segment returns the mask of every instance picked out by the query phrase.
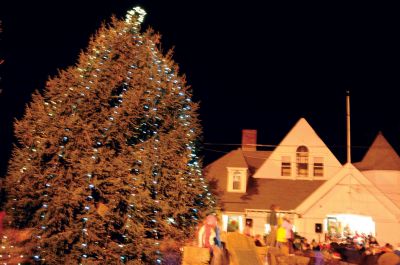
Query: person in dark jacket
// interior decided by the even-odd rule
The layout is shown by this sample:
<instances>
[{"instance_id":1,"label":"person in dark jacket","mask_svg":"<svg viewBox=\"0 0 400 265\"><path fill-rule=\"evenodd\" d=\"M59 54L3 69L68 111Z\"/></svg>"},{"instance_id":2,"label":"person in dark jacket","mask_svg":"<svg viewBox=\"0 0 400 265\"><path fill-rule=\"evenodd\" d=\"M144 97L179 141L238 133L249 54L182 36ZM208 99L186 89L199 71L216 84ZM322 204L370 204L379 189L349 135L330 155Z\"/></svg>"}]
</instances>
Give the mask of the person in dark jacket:
<instances>
[{"instance_id":1,"label":"person in dark jacket","mask_svg":"<svg viewBox=\"0 0 400 265\"><path fill-rule=\"evenodd\" d=\"M267 222L270 226L270 232L267 238L267 245L270 246L275 246L276 244L276 235L278 224L277 210L280 208L277 205L273 204L270 207L271 212L270 213Z\"/></svg>"}]
</instances>

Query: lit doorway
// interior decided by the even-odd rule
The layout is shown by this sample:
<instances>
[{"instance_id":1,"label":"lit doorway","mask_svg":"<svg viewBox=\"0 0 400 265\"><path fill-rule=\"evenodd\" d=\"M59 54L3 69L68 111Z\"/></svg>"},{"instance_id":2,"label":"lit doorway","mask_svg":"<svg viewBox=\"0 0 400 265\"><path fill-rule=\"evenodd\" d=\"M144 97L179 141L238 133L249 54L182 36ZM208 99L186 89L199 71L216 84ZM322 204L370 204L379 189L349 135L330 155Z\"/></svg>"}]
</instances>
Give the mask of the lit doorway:
<instances>
[{"instance_id":1,"label":"lit doorway","mask_svg":"<svg viewBox=\"0 0 400 265\"><path fill-rule=\"evenodd\" d=\"M338 238L355 237L363 234L366 236L370 235L375 236L375 223L371 216L367 216L354 214L333 214L327 216L324 220L324 232L330 237Z\"/></svg>"}]
</instances>

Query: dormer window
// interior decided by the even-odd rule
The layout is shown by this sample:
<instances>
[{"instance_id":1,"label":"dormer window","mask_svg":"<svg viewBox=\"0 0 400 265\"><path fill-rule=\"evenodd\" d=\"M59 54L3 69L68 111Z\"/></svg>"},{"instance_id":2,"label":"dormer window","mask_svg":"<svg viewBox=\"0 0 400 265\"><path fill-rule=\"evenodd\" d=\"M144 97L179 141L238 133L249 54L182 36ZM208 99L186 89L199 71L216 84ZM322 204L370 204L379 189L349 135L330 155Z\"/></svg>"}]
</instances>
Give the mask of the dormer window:
<instances>
[{"instance_id":1,"label":"dormer window","mask_svg":"<svg viewBox=\"0 0 400 265\"><path fill-rule=\"evenodd\" d=\"M296 158L297 172L297 176L300 177L308 177L308 158L309 154L308 149L306 146L299 146L296 151Z\"/></svg>"},{"instance_id":2,"label":"dormer window","mask_svg":"<svg viewBox=\"0 0 400 265\"><path fill-rule=\"evenodd\" d=\"M228 170L228 176L227 191L230 192L246 192L247 176L247 168L227 168Z\"/></svg>"},{"instance_id":3,"label":"dormer window","mask_svg":"<svg viewBox=\"0 0 400 265\"><path fill-rule=\"evenodd\" d=\"M291 163L290 156L282 156L281 167L281 176L291 176Z\"/></svg>"},{"instance_id":4,"label":"dormer window","mask_svg":"<svg viewBox=\"0 0 400 265\"><path fill-rule=\"evenodd\" d=\"M240 191L241 189L241 171L235 170L234 172L233 170L232 177L232 190L236 191Z\"/></svg>"}]
</instances>

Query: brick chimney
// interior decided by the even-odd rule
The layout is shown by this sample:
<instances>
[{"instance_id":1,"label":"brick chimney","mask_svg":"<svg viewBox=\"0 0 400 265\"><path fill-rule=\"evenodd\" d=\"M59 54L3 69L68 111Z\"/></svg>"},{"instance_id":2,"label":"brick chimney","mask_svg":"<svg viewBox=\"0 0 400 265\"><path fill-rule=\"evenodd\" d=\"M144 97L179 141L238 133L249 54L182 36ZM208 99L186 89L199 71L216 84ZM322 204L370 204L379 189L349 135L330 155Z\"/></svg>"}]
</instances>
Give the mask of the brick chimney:
<instances>
[{"instance_id":1,"label":"brick chimney","mask_svg":"<svg viewBox=\"0 0 400 265\"><path fill-rule=\"evenodd\" d=\"M257 149L256 144L257 146L257 130L245 129L243 129L242 132L242 150L245 151L256 151Z\"/></svg>"}]
</instances>

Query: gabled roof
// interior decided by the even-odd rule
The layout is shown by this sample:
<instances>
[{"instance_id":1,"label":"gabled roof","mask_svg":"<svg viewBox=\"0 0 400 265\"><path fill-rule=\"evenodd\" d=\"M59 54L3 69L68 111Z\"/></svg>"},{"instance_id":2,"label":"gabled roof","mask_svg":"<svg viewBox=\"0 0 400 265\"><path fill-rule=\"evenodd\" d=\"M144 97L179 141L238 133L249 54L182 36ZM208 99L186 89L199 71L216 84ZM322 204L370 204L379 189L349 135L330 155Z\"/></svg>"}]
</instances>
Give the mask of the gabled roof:
<instances>
[{"instance_id":1,"label":"gabled roof","mask_svg":"<svg viewBox=\"0 0 400 265\"><path fill-rule=\"evenodd\" d=\"M322 157L324 161L324 174L323 179L328 179L338 171L342 166L335 156L326 145L311 126L304 118L300 118L294 126L274 150L271 154L255 173L253 178L282 178L280 170L281 170L281 162L282 156L287 156L292 154L292 162L295 161L296 149L300 146L305 146L309 149L308 153L309 157ZM293 177L285 177L289 179Z\"/></svg>"},{"instance_id":2,"label":"gabled roof","mask_svg":"<svg viewBox=\"0 0 400 265\"><path fill-rule=\"evenodd\" d=\"M229 167L247 168L248 166L246 161L243 155L243 151L240 149L236 150L235 150L229 153L228 154L228 160Z\"/></svg>"},{"instance_id":3,"label":"gabled roof","mask_svg":"<svg viewBox=\"0 0 400 265\"><path fill-rule=\"evenodd\" d=\"M380 131L377 136L367 152L361 162L355 163L354 162L354 166L360 170L400 170L400 157L393 148L388 142Z\"/></svg>"},{"instance_id":4,"label":"gabled roof","mask_svg":"<svg viewBox=\"0 0 400 265\"><path fill-rule=\"evenodd\" d=\"M218 189L218 198L223 211L238 212L243 212L247 209L258 209L262 210L269 209L271 204L279 204L281 210L287 211L297 209L295 208L320 186L326 181L293 180L275 179L263 179L249 178L247 191L246 194L226 192L225 185Z\"/></svg>"},{"instance_id":5,"label":"gabled roof","mask_svg":"<svg viewBox=\"0 0 400 265\"><path fill-rule=\"evenodd\" d=\"M273 179L257 179L250 177L248 181L246 193L235 193L226 191L228 174L227 167L245 167L249 168L250 175L261 166L264 161L269 157L272 151L243 151L239 149L230 152L214 162L205 168L205 174L214 193L218 196L218 200L221 206L223 211L242 212L246 209L269 209L271 204L279 204L281 210L290 210L294 209L317 188L326 181L321 181Z\"/></svg>"},{"instance_id":6,"label":"gabled roof","mask_svg":"<svg viewBox=\"0 0 400 265\"><path fill-rule=\"evenodd\" d=\"M270 151L243 151L240 149L237 150L234 150L226 154L212 163L205 167L204 173L210 183L210 187L214 190L216 189L221 190L226 190L227 185L227 181L228 175L227 168L230 167L249 168L250 177L252 175L271 153Z\"/></svg>"},{"instance_id":7,"label":"gabled roof","mask_svg":"<svg viewBox=\"0 0 400 265\"><path fill-rule=\"evenodd\" d=\"M352 164L348 163L343 166L343 167L335 176L328 180L303 201L296 209L296 213L304 214L320 202L321 202L323 198L333 198L327 194L335 194L334 188L337 187L343 186L343 180L350 177L351 181L346 179L345 181L349 187L353 186L357 189L364 189L372 197L364 202L362 198L358 198L362 202L372 206L374 201L371 198L375 198L379 203L379 207L367 207L371 211L383 211L383 207L400 221L400 208L371 182L356 168ZM336 204L338 209L351 202L345 201L340 204ZM347 194L351 194L348 190Z\"/></svg>"},{"instance_id":8,"label":"gabled roof","mask_svg":"<svg viewBox=\"0 0 400 265\"><path fill-rule=\"evenodd\" d=\"M267 158L271 155L272 151L243 151L243 154L246 161L249 169L252 175L259 167L260 167Z\"/></svg>"},{"instance_id":9,"label":"gabled roof","mask_svg":"<svg viewBox=\"0 0 400 265\"><path fill-rule=\"evenodd\" d=\"M227 185L227 168L230 167L248 168L247 163L243 155L243 151L239 149L238 150L234 150L226 154L218 159L212 163L206 166L204 170L204 174L209 181L210 188L214 191L217 186L222 189L226 189Z\"/></svg>"}]
</instances>

